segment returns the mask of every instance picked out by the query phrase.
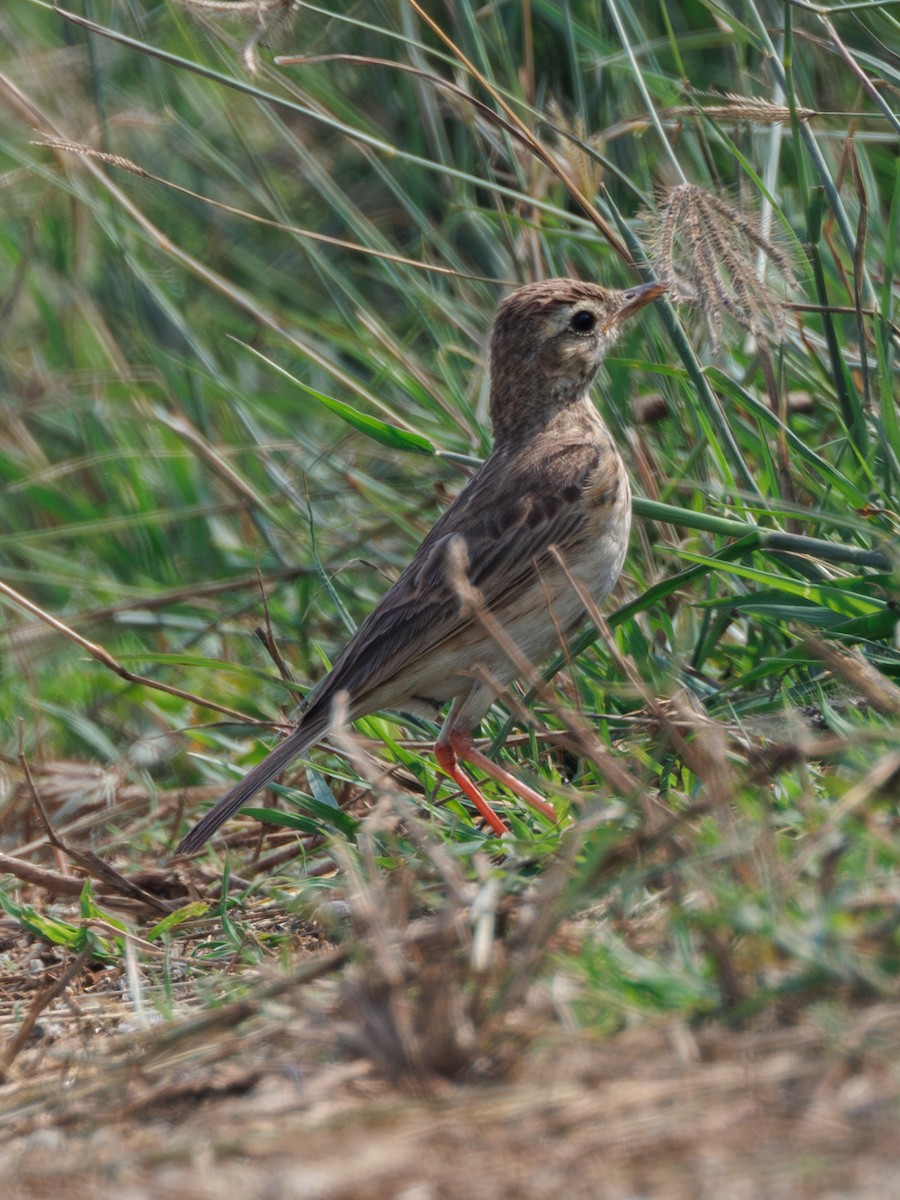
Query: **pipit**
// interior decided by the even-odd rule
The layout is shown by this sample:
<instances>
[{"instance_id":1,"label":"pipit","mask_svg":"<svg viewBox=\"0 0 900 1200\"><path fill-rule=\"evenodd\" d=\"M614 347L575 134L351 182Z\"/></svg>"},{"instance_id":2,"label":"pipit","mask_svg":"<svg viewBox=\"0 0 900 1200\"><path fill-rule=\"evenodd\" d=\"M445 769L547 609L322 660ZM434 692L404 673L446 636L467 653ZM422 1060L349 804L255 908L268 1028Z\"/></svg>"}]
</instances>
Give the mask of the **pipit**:
<instances>
[{"instance_id":1,"label":"pipit","mask_svg":"<svg viewBox=\"0 0 900 1200\"><path fill-rule=\"evenodd\" d=\"M325 736L339 695L349 721L385 709L437 718L447 701L452 701L435 747L436 759L497 834L508 831L459 762L472 763L553 820L555 811L540 795L481 753L473 744L473 731L500 692L521 673L523 662L540 663L586 620L580 589L599 603L612 588L622 570L631 522L630 488L622 460L588 393L591 382L626 318L662 294L666 287L656 282L618 291L565 278L524 285L499 305L492 331L490 411L495 445L486 461L428 533L407 568L360 626L327 675L308 695L296 728L218 802L180 843L177 853L195 852L260 789Z\"/></svg>"}]
</instances>

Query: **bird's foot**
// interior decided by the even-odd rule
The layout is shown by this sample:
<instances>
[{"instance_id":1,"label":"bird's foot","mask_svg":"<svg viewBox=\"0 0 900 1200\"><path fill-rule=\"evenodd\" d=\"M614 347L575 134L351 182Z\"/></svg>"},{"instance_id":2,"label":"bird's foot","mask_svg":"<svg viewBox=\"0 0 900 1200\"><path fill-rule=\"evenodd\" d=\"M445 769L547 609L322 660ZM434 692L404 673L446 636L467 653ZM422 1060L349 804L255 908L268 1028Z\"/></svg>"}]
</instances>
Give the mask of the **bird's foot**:
<instances>
[{"instance_id":1,"label":"bird's foot","mask_svg":"<svg viewBox=\"0 0 900 1200\"><path fill-rule=\"evenodd\" d=\"M476 748L470 733L458 730L450 733L446 740L436 742L435 756L441 769L451 778L469 799L494 831L500 836L509 831L508 826L496 813L487 801L474 781L460 765L460 760L473 764L507 788L535 810L554 822L558 819L551 805L534 790L493 761Z\"/></svg>"}]
</instances>

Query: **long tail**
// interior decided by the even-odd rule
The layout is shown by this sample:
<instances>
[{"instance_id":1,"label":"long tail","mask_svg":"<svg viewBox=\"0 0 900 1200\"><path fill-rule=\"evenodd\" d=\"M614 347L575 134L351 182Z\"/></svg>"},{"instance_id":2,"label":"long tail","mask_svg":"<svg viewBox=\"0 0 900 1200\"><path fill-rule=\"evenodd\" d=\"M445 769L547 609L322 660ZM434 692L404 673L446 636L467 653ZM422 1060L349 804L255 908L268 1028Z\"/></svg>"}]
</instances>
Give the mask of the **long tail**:
<instances>
[{"instance_id":1,"label":"long tail","mask_svg":"<svg viewBox=\"0 0 900 1200\"><path fill-rule=\"evenodd\" d=\"M265 786L294 760L319 741L325 732L329 718L327 712L311 714L282 742L277 746L221 799L214 806L194 827L180 843L175 851L176 855L194 853L204 845L220 826L246 804L256 792Z\"/></svg>"}]
</instances>

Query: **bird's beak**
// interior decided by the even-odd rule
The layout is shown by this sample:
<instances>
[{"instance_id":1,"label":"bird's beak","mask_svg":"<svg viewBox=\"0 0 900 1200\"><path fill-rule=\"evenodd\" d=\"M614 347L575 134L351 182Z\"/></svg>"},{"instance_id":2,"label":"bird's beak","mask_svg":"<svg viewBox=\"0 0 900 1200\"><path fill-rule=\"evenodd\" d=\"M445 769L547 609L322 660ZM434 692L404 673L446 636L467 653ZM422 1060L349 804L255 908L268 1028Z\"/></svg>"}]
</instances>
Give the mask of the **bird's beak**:
<instances>
[{"instance_id":1,"label":"bird's beak","mask_svg":"<svg viewBox=\"0 0 900 1200\"><path fill-rule=\"evenodd\" d=\"M660 282L649 282L619 293L623 302L614 314L611 323L618 323L645 306L665 293L668 289L668 285Z\"/></svg>"}]
</instances>

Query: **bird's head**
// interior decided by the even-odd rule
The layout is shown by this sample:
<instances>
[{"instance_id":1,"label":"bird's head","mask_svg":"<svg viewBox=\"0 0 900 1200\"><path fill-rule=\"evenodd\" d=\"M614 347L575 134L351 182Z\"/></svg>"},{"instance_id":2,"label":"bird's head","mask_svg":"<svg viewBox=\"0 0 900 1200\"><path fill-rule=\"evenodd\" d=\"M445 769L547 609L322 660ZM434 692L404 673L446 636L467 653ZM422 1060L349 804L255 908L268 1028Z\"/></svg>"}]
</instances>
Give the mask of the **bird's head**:
<instances>
[{"instance_id":1,"label":"bird's head","mask_svg":"<svg viewBox=\"0 0 900 1200\"><path fill-rule=\"evenodd\" d=\"M526 285L511 293L499 306L494 323L491 346L491 411L495 435L502 435L510 428L520 427L528 414L562 407L585 394L605 356L618 337L625 319L668 290L664 284L654 282L620 290L568 279L556 279Z\"/></svg>"}]
</instances>

